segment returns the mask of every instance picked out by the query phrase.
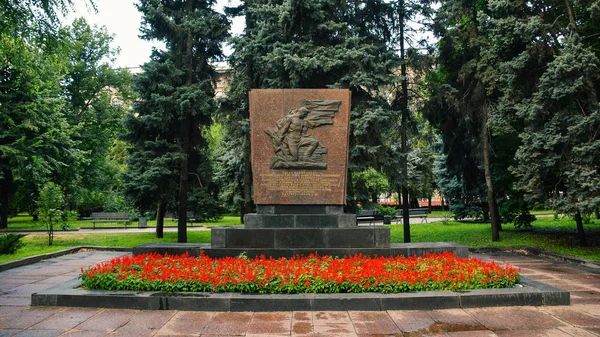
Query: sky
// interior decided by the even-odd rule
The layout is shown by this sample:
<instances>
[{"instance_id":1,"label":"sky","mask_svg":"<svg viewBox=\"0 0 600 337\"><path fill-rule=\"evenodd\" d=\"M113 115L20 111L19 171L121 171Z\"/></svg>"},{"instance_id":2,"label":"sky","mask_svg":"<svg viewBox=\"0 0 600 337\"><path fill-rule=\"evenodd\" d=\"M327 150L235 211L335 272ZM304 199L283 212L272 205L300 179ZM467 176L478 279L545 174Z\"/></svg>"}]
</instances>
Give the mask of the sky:
<instances>
[{"instance_id":1,"label":"sky","mask_svg":"<svg viewBox=\"0 0 600 337\"><path fill-rule=\"evenodd\" d=\"M136 67L148 61L153 46L160 48L164 47L163 43L142 40L138 37L141 20L141 15L136 9L134 4L138 0L96 0L97 10L97 14L91 9L87 9L86 2L81 0L75 1L74 10L65 17L62 21L63 25L71 24L75 18L84 17L91 26L95 25L99 27L105 26L108 32L114 35L112 46L114 48L118 47L121 51L113 65L120 68L127 68ZM232 34L240 34L243 30L243 18L237 18L232 24ZM236 4L238 0L217 0L217 10L222 11L223 6L231 6ZM230 49L225 47L226 54L230 53Z\"/></svg>"}]
</instances>

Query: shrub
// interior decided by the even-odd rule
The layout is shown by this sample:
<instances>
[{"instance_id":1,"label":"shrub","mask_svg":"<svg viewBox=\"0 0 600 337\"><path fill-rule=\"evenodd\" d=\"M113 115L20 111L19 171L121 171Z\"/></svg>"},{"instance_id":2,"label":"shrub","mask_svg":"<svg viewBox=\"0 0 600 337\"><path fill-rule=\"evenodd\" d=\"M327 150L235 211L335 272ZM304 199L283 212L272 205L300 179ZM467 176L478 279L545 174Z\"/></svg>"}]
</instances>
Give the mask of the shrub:
<instances>
[{"instance_id":1,"label":"shrub","mask_svg":"<svg viewBox=\"0 0 600 337\"><path fill-rule=\"evenodd\" d=\"M398 213L397 212L396 208L389 206L382 206L380 205L377 211L378 211L378 215L385 216L394 216Z\"/></svg>"},{"instance_id":2,"label":"shrub","mask_svg":"<svg viewBox=\"0 0 600 337\"><path fill-rule=\"evenodd\" d=\"M27 234L14 234L4 234L0 235L0 255L5 254L14 254L17 250L25 245L21 240Z\"/></svg>"}]
</instances>

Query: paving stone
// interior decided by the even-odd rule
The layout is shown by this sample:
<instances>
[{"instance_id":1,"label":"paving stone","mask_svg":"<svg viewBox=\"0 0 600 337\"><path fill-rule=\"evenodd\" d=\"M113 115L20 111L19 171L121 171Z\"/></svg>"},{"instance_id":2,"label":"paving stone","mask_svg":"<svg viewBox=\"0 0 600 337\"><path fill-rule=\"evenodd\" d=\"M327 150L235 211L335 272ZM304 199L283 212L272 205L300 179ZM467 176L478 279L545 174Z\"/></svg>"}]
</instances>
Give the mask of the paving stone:
<instances>
[{"instance_id":1,"label":"paving stone","mask_svg":"<svg viewBox=\"0 0 600 337\"><path fill-rule=\"evenodd\" d=\"M569 326L564 326L566 327L561 327L556 329L559 330L568 334L572 336L579 337L592 337L597 336L597 333L591 332L594 330L588 331L587 329Z\"/></svg>"},{"instance_id":2,"label":"paving stone","mask_svg":"<svg viewBox=\"0 0 600 337\"><path fill-rule=\"evenodd\" d=\"M48 284L52 284L54 285L63 283L70 280L79 275L79 272L75 275L72 274L74 273L69 273L58 276L54 276L49 278L45 278L37 282L37 284L44 284L44 285Z\"/></svg>"},{"instance_id":3,"label":"paving stone","mask_svg":"<svg viewBox=\"0 0 600 337\"><path fill-rule=\"evenodd\" d=\"M314 330L315 334L319 335L324 334L333 334L337 335L350 334L355 334L356 332L354 327L352 323L348 322L349 323L314 323Z\"/></svg>"},{"instance_id":4,"label":"paving stone","mask_svg":"<svg viewBox=\"0 0 600 337\"><path fill-rule=\"evenodd\" d=\"M0 306L0 320L9 316L21 313L25 310L28 310L28 307L24 306Z\"/></svg>"},{"instance_id":5,"label":"paving stone","mask_svg":"<svg viewBox=\"0 0 600 337\"><path fill-rule=\"evenodd\" d=\"M367 312L353 311L348 313L349 314L356 331L359 334L375 334L380 335L401 334L401 332L395 323L388 314L387 312L375 312L371 311Z\"/></svg>"},{"instance_id":6,"label":"paving stone","mask_svg":"<svg viewBox=\"0 0 600 337\"><path fill-rule=\"evenodd\" d=\"M13 336L20 332L21 332L21 330L13 329L0 329L0 337L8 337Z\"/></svg>"},{"instance_id":7,"label":"paving stone","mask_svg":"<svg viewBox=\"0 0 600 337\"><path fill-rule=\"evenodd\" d=\"M11 315L0 320L0 329L25 329L30 327L50 317L56 313L59 310L55 308L30 308L32 309L25 310L16 314Z\"/></svg>"},{"instance_id":8,"label":"paving stone","mask_svg":"<svg viewBox=\"0 0 600 337\"><path fill-rule=\"evenodd\" d=\"M100 309L76 308L67 308L57 312L52 316L42 321L31 327L33 329L51 329L70 330L74 328L102 310Z\"/></svg>"},{"instance_id":9,"label":"paving stone","mask_svg":"<svg viewBox=\"0 0 600 337\"><path fill-rule=\"evenodd\" d=\"M502 330L525 330L548 329L564 326L565 324L551 316L545 313L540 311L535 307L498 307L496 308L488 308L466 309L464 310L473 316L483 325L488 329L493 331Z\"/></svg>"},{"instance_id":10,"label":"paving stone","mask_svg":"<svg viewBox=\"0 0 600 337\"><path fill-rule=\"evenodd\" d=\"M493 332L499 337L549 337L548 333L552 330L540 330L542 331L534 330L497 330ZM555 335L552 337L574 337L564 333L558 330L555 330L561 335Z\"/></svg>"},{"instance_id":11,"label":"paving stone","mask_svg":"<svg viewBox=\"0 0 600 337\"><path fill-rule=\"evenodd\" d=\"M598 304L574 304L570 307L576 310L579 310L593 316L600 317L600 303L596 303Z\"/></svg>"},{"instance_id":12,"label":"paving stone","mask_svg":"<svg viewBox=\"0 0 600 337\"><path fill-rule=\"evenodd\" d=\"M291 323L291 331L292 335L300 335L311 334L314 332L313 325L313 321L312 312L308 311L295 311L292 316Z\"/></svg>"},{"instance_id":13,"label":"paving stone","mask_svg":"<svg viewBox=\"0 0 600 337\"><path fill-rule=\"evenodd\" d=\"M313 317L313 324L330 323L347 323L351 322L348 312L344 311L320 311L312 313Z\"/></svg>"},{"instance_id":14,"label":"paving stone","mask_svg":"<svg viewBox=\"0 0 600 337\"><path fill-rule=\"evenodd\" d=\"M30 305L31 301L31 300L30 296L20 296L16 297L12 296L3 296L1 297L0 298L0 306L23 306Z\"/></svg>"},{"instance_id":15,"label":"paving stone","mask_svg":"<svg viewBox=\"0 0 600 337\"><path fill-rule=\"evenodd\" d=\"M78 329L83 330L93 330L98 331L111 332L128 323L131 318L136 312L135 310L117 309L102 309L95 315L83 322L78 326Z\"/></svg>"},{"instance_id":16,"label":"paving stone","mask_svg":"<svg viewBox=\"0 0 600 337\"><path fill-rule=\"evenodd\" d=\"M445 309L443 310L437 310L427 311L427 314L437 323L457 324L476 325L481 325L474 317L466 312L462 309Z\"/></svg>"},{"instance_id":17,"label":"paving stone","mask_svg":"<svg viewBox=\"0 0 600 337\"><path fill-rule=\"evenodd\" d=\"M436 322L425 312L421 311L413 311L409 310L403 311L391 311L391 310L387 312L391 318L402 332L413 332L427 329Z\"/></svg>"},{"instance_id":18,"label":"paving stone","mask_svg":"<svg viewBox=\"0 0 600 337\"><path fill-rule=\"evenodd\" d=\"M563 321L575 326L582 327L591 327L600 328L600 317L595 317L584 312L568 307L545 307L541 309L541 310Z\"/></svg>"},{"instance_id":19,"label":"paving stone","mask_svg":"<svg viewBox=\"0 0 600 337\"><path fill-rule=\"evenodd\" d=\"M235 335L243 335L246 331L254 313L225 312L221 312L215 314L207 327L203 330L203 334Z\"/></svg>"},{"instance_id":20,"label":"paving stone","mask_svg":"<svg viewBox=\"0 0 600 337\"><path fill-rule=\"evenodd\" d=\"M48 289L50 286L47 284L43 284L34 283L30 284L25 284L11 289L0 294L0 296L30 296L34 293L43 290Z\"/></svg>"},{"instance_id":21,"label":"paving stone","mask_svg":"<svg viewBox=\"0 0 600 337\"><path fill-rule=\"evenodd\" d=\"M24 330L13 336L18 337L56 337L62 335L64 331L62 330L39 330L27 329L29 330Z\"/></svg>"},{"instance_id":22,"label":"paving stone","mask_svg":"<svg viewBox=\"0 0 600 337\"><path fill-rule=\"evenodd\" d=\"M72 329L72 330L67 331L62 335L59 337L102 337L106 336L106 333L102 331L95 331L91 330L81 331L76 329Z\"/></svg>"},{"instance_id":23,"label":"paving stone","mask_svg":"<svg viewBox=\"0 0 600 337\"><path fill-rule=\"evenodd\" d=\"M291 332L291 328L292 312L256 312L253 316L247 330L247 334L262 334L271 335L284 334L289 335Z\"/></svg>"},{"instance_id":24,"label":"paving stone","mask_svg":"<svg viewBox=\"0 0 600 337\"><path fill-rule=\"evenodd\" d=\"M145 335L152 336L159 330L169 321L171 320L176 313L176 311L153 311L149 310L147 311L140 311L131 317L128 323L125 325L116 329L114 333L125 336L140 336Z\"/></svg>"},{"instance_id":25,"label":"paving stone","mask_svg":"<svg viewBox=\"0 0 600 337\"><path fill-rule=\"evenodd\" d=\"M445 333L450 337L494 337L498 336L493 331L486 330L484 331L467 331L451 332Z\"/></svg>"},{"instance_id":26,"label":"paving stone","mask_svg":"<svg viewBox=\"0 0 600 337\"><path fill-rule=\"evenodd\" d=\"M178 312L157 332L156 336L187 336L191 334L200 335L211 321L215 313L213 312Z\"/></svg>"}]
</instances>

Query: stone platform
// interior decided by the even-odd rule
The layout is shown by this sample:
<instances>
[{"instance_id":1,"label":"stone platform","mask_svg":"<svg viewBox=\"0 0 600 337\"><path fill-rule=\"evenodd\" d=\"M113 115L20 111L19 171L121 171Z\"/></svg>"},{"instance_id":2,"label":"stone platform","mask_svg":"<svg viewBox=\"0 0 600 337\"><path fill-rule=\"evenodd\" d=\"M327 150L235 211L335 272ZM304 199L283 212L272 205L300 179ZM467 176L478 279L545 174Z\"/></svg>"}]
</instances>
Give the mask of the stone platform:
<instances>
[{"instance_id":1,"label":"stone platform","mask_svg":"<svg viewBox=\"0 0 600 337\"><path fill-rule=\"evenodd\" d=\"M390 248L390 229L386 227L323 228L253 228L231 227L211 228L211 240L212 248L249 248L282 249L286 248L291 249L295 248L318 249L343 248Z\"/></svg>"},{"instance_id":2,"label":"stone platform","mask_svg":"<svg viewBox=\"0 0 600 337\"><path fill-rule=\"evenodd\" d=\"M412 293L396 293L392 294L370 293L342 294L288 294L266 295L231 293L169 293L157 292L85 290L80 288L81 280L76 278L49 289L32 294L31 299L31 306L55 306L111 308L145 310L229 311L327 311L350 310L372 311L393 310L426 310L504 306L550 306L570 304L570 294L566 291L524 278L519 286L514 288L473 290L456 292L452 291L431 291Z\"/></svg>"},{"instance_id":3,"label":"stone platform","mask_svg":"<svg viewBox=\"0 0 600 337\"><path fill-rule=\"evenodd\" d=\"M155 252L160 254L181 255L186 253L192 256L199 256L201 252L210 257L217 257L238 256L243 253L249 257L255 257L263 255L267 257L291 257L295 255L303 255L307 256L312 253L317 253L320 255L328 255L341 257L362 254L368 256L424 256L428 253L434 253L453 252L456 256L465 258L468 257L468 247L451 242L430 242L428 243L395 243L383 248L321 248L317 249L303 248L216 248L210 244L192 243L178 244L180 243L149 243L137 246L133 248L133 254L136 255Z\"/></svg>"}]
</instances>

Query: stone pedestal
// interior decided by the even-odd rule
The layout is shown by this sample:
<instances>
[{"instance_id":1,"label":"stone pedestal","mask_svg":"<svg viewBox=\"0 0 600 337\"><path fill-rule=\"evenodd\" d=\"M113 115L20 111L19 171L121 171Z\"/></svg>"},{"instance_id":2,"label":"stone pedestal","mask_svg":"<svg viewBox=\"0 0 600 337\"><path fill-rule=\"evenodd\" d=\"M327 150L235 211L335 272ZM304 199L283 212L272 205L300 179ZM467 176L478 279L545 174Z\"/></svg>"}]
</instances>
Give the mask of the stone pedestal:
<instances>
[{"instance_id":1,"label":"stone pedestal","mask_svg":"<svg viewBox=\"0 0 600 337\"><path fill-rule=\"evenodd\" d=\"M257 205L257 213L253 213L245 215L245 228L351 228L357 226L356 217L354 214L347 214L343 213L343 207L335 205Z\"/></svg>"},{"instance_id":2,"label":"stone pedestal","mask_svg":"<svg viewBox=\"0 0 600 337\"><path fill-rule=\"evenodd\" d=\"M211 229L211 248L255 248L278 249L307 248L318 250L332 248L390 248L390 229L385 227L329 228L257 228L251 229L247 228L221 227Z\"/></svg>"}]
</instances>

